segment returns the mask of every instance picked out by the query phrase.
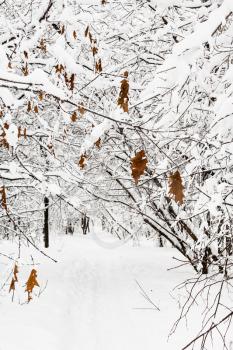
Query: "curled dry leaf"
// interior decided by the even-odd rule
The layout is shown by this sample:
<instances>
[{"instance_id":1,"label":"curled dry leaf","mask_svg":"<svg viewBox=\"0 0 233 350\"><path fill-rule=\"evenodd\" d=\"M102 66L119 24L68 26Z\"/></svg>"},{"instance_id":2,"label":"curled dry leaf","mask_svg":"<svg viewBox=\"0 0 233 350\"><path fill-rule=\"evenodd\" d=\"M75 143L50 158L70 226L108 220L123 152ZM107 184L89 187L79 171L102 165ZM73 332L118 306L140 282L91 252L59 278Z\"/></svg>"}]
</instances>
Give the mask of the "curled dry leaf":
<instances>
[{"instance_id":1,"label":"curled dry leaf","mask_svg":"<svg viewBox=\"0 0 233 350\"><path fill-rule=\"evenodd\" d=\"M131 163L132 177L133 177L136 184L138 183L140 177L143 175L147 165L147 161L148 162L145 155L145 151L144 150L140 150L142 151L137 152L135 156L136 157L131 158Z\"/></svg>"},{"instance_id":2,"label":"curled dry leaf","mask_svg":"<svg viewBox=\"0 0 233 350\"><path fill-rule=\"evenodd\" d=\"M178 170L175 172L170 174L169 179L169 194L177 203L182 205L184 201L184 187L182 183L182 179L179 171Z\"/></svg>"}]
</instances>

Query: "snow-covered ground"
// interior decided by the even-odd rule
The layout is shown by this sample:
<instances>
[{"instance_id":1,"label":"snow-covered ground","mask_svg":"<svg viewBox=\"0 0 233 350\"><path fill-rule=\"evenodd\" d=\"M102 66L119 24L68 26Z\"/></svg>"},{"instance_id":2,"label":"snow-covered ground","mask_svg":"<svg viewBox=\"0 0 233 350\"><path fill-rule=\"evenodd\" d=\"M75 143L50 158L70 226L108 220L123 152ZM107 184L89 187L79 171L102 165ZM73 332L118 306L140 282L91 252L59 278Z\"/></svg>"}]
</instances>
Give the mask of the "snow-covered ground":
<instances>
[{"instance_id":1,"label":"snow-covered ground","mask_svg":"<svg viewBox=\"0 0 233 350\"><path fill-rule=\"evenodd\" d=\"M21 253L23 257L19 261L19 281L16 285L16 289L13 303L8 292L10 279L9 275L14 265L8 258L0 256L0 278L1 286L0 309L0 350L144 350L177 350L182 348L192 335L196 334L200 321L197 316L191 323L192 333L183 324L173 336L168 339L169 332L179 313L178 300L178 292L171 292L175 286L194 273L187 267L180 269L172 269L177 263L172 257L176 254L174 249L168 249L156 248L151 245L142 244L138 246L130 242L123 246L115 249L105 249L97 244L91 237L72 237L66 236L53 238L55 242L53 247L49 249L48 253L60 262L54 263L35 251L32 265L31 248L22 247ZM40 288L35 288L33 299L29 304L25 303L27 296L24 291L27 278L33 266L37 271ZM0 251L6 253L11 257L15 257L15 245L4 242L0 244ZM141 288L156 306L147 300ZM2 284L9 278L6 287ZM216 350L221 348L212 347Z\"/></svg>"}]
</instances>

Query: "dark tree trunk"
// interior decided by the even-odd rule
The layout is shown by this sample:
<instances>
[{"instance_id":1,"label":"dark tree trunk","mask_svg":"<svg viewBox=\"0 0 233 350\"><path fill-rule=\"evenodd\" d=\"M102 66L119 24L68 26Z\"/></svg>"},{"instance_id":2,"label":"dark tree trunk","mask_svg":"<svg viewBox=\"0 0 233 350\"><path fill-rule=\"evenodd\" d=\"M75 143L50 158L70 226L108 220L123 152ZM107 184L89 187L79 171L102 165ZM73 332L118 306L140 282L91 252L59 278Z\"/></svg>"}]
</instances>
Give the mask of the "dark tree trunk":
<instances>
[{"instance_id":1,"label":"dark tree trunk","mask_svg":"<svg viewBox=\"0 0 233 350\"><path fill-rule=\"evenodd\" d=\"M202 274L208 274L209 261L209 257L210 253L208 247L205 248L205 253L202 260Z\"/></svg>"},{"instance_id":2,"label":"dark tree trunk","mask_svg":"<svg viewBox=\"0 0 233 350\"><path fill-rule=\"evenodd\" d=\"M44 235L44 244L45 248L48 248L49 246L49 198L45 196L44 199L44 204L45 208L44 213L44 227L43 231Z\"/></svg>"}]
</instances>

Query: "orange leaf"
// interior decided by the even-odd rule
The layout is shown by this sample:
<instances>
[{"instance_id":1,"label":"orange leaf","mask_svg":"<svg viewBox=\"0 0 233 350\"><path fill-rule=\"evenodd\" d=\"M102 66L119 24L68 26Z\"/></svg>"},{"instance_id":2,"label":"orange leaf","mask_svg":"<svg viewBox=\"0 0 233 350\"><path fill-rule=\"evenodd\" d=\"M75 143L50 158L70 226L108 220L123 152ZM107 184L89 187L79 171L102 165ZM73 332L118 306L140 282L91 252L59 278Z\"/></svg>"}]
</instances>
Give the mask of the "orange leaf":
<instances>
[{"instance_id":1,"label":"orange leaf","mask_svg":"<svg viewBox=\"0 0 233 350\"><path fill-rule=\"evenodd\" d=\"M37 271L34 269L32 269L32 270L29 277L27 282L26 283L26 288L25 290L28 294L28 302L32 299L31 294L32 293L35 286L38 286L39 288L39 285L37 281Z\"/></svg>"}]
</instances>

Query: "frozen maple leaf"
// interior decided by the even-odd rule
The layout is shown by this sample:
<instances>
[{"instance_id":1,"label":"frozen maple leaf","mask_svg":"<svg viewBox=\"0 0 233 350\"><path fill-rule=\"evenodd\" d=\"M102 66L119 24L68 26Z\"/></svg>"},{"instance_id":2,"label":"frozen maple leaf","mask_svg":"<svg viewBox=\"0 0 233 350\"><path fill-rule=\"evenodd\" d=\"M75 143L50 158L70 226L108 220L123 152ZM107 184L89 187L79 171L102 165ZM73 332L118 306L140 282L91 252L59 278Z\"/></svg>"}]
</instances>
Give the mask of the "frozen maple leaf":
<instances>
[{"instance_id":1,"label":"frozen maple leaf","mask_svg":"<svg viewBox=\"0 0 233 350\"><path fill-rule=\"evenodd\" d=\"M182 179L179 171L178 170L175 172L170 174L169 179L169 195L179 204L183 204L184 200L184 187L182 183Z\"/></svg>"},{"instance_id":2,"label":"frozen maple leaf","mask_svg":"<svg viewBox=\"0 0 233 350\"><path fill-rule=\"evenodd\" d=\"M134 178L136 185L138 182L139 178L143 175L147 165L147 161L148 162L145 155L145 151L144 150L140 150L142 151L137 152L135 156L136 157L131 158L131 163L132 177Z\"/></svg>"}]
</instances>

